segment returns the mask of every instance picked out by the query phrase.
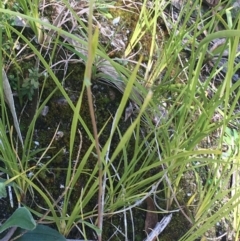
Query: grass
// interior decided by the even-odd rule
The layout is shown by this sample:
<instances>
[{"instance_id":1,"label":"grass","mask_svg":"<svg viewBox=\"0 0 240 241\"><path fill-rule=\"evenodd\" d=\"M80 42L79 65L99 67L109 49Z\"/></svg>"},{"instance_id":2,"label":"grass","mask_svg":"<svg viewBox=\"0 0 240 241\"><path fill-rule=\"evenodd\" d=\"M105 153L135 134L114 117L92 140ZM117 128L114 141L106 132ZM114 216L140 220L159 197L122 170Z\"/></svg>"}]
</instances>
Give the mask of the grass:
<instances>
[{"instance_id":1,"label":"grass","mask_svg":"<svg viewBox=\"0 0 240 241\"><path fill-rule=\"evenodd\" d=\"M23 148L17 145L11 124L11 119L4 101L3 87L1 90L1 108L2 120L0 124L1 142L0 149L2 166L1 171L10 177L4 182L6 186L12 183L20 206L25 205L38 219L38 223L45 222L54 223L60 233L67 237L76 226L82 238L88 241L90 233L96 233L99 240L107 240L105 226L108 222L107 216L116 217L121 214L125 224L120 228L115 228L114 237L127 240L138 227L137 220L132 213L143 205L145 199L150 196L156 201L156 206L162 204L157 213L163 215L174 213L179 212L190 227L178 240L202 240L216 237L213 230L218 223L225 223L233 232L225 235L233 240L239 240L239 217L238 176L239 162L239 81L233 83L232 78L238 69L240 63L235 63L238 52L240 23L238 18L233 19L226 5L212 19L211 10L204 13L196 10L201 7L196 0L192 6L190 0L180 11L178 20L174 21L168 14L170 3L159 4L156 0L151 8L147 5L147 1L143 1L138 21L127 46L123 58L128 64L122 65L107 55L101 43L101 36L96 28L92 29L97 20L91 12L97 9L98 3L94 9L92 0L89 6L88 28L85 19L80 19L72 7L65 1L70 16L74 16L81 29L77 33L65 30L66 25L61 26L44 22L39 18L37 1L32 5L20 5L22 13L5 9L3 5L0 10L2 16L20 16L27 20L39 43L44 43L42 37L42 25L52 30L52 47L44 50L28 38L23 31L17 29L2 17L2 37L7 31L14 40L16 34L23 45L27 46L29 52L38 58L37 65L44 73L35 114L24 137ZM54 135L50 143L45 143L46 148L33 151L33 139L36 123L44 107L57 91L65 98L72 112L72 116L68 149L68 165L66 172L64 187L57 199L46 189L39 179L40 174L49 170L62 149L46 162L43 159L54 146ZM62 45L66 55L74 53L82 59L86 66L83 83L78 99L74 104L53 66L58 50ZM123 94L118 108L114 116L97 128L92 97L92 76L103 78L110 85L115 85ZM131 115L132 121L125 132L121 128L121 121L129 99L138 104L138 112ZM32 209L22 197L36 194L45 201L41 211ZM218 65L225 49L228 49L227 73L217 85L214 80L219 79L221 67ZM87 94L92 126L79 114L84 105L85 91ZM209 45L212 40L225 37L225 45L216 52L209 52ZM135 53L137 46L144 46L145 39L150 39L148 51L149 58ZM12 62L22 66L16 54L4 55L4 63L8 63L9 55ZM74 191L79 181L87 176L87 180L76 195ZM158 31L160 18L169 33L162 37L163 31ZM94 74L95 68L100 69L102 63L112 70ZM110 130L103 144L98 140L103 136L110 123ZM50 76L54 86L47 96ZM29 166L29 160L39 157L33 166ZM86 139L91 142L87 149L82 147ZM94 200L96 205L89 211L88 204ZM223 29L217 32L215 28L220 21ZM208 62L209 57L213 66L208 70ZM89 162L94 161L95 165L89 170ZM131 215L132 228L127 224ZM49 54L50 58L44 58L45 50ZM138 240L137 234L133 234L132 240ZM163 109L167 109L164 114L165 118L161 118ZM228 146L228 152L223 152L224 146ZM114 135L118 137L119 142L115 143ZM111 222L111 228L118 226ZM82 33L87 30L87 38ZM162 42L154 40L161 37ZM194 13L196 18L191 22ZM69 202L73 207L70 211ZM227 19L223 16L227 12Z\"/></svg>"}]
</instances>

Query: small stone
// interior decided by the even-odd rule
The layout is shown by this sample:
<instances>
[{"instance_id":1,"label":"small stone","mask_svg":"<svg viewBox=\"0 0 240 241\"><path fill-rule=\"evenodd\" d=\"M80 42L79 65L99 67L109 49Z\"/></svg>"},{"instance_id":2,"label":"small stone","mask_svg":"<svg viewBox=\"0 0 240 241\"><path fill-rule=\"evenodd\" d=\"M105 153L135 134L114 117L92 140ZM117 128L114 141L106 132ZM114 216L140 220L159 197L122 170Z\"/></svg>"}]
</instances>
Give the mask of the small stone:
<instances>
[{"instance_id":1,"label":"small stone","mask_svg":"<svg viewBox=\"0 0 240 241\"><path fill-rule=\"evenodd\" d=\"M42 110L41 114L42 116L46 116L48 114L49 110L49 106L44 106L44 108Z\"/></svg>"},{"instance_id":2,"label":"small stone","mask_svg":"<svg viewBox=\"0 0 240 241\"><path fill-rule=\"evenodd\" d=\"M57 141L61 139L64 135L65 134L61 131L59 131L56 133L55 140Z\"/></svg>"},{"instance_id":3,"label":"small stone","mask_svg":"<svg viewBox=\"0 0 240 241\"><path fill-rule=\"evenodd\" d=\"M120 21L120 16L115 18L114 18L112 22L113 25L117 25Z\"/></svg>"}]
</instances>

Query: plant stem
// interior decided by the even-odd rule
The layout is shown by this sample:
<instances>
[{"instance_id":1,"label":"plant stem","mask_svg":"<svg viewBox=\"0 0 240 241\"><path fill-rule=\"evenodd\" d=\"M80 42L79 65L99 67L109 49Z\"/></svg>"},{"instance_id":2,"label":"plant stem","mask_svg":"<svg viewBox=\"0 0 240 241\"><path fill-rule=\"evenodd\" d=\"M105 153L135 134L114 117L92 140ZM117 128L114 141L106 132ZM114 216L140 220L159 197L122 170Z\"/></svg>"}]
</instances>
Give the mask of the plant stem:
<instances>
[{"instance_id":1,"label":"plant stem","mask_svg":"<svg viewBox=\"0 0 240 241\"><path fill-rule=\"evenodd\" d=\"M95 51L97 46L97 39L98 29L97 29L93 40L92 29L93 4L94 0L90 1L89 9L88 30L88 40L89 44L88 45L88 59L86 64L86 68L84 78L84 82L86 86L87 90L88 101L91 120L93 128L93 132L95 141L95 146L98 158L99 178L98 204L98 227L100 231L98 234L98 241L102 241L102 223L103 217L102 196L102 181L103 173L102 169L101 152L99 146L98 133L97 128L94 111L92 96L91 85L91 78L92 66L95 55Z\"/></svg>"}]
</instances>

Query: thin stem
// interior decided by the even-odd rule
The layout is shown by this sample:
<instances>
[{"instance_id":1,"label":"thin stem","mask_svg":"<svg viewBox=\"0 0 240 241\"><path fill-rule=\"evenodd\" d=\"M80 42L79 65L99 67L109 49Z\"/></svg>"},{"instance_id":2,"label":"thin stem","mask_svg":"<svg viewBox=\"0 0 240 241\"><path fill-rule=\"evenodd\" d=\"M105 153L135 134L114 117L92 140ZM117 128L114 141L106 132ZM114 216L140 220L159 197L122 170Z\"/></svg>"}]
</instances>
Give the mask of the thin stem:
<instances>
[{"instance_id":1,"label":"thin stem","mask_svg":"<svg viewBox=\"0 0 240 241\"><path fill-rule=\"evenodd\" d=\"M101 154L99 146L98 134L95 116L94 111L92 95L91 86L91 78L92 66L95 54L94 48L96 47L97 43L94 42L92 32L92 24L93 8L93 4L94 0L90 0L89 10L88 29L88 60L87 60L85 73L84 80L84 84L86 85L89 108L93 130L94 137L95 141L95 146L98 158L99 177L99 181L98 202L98 227L100 231L98 234L98 241L102 241L102 224L103 217L102 196L102 180L103 174L102 167Z\"/></svg>"}]
</instances>

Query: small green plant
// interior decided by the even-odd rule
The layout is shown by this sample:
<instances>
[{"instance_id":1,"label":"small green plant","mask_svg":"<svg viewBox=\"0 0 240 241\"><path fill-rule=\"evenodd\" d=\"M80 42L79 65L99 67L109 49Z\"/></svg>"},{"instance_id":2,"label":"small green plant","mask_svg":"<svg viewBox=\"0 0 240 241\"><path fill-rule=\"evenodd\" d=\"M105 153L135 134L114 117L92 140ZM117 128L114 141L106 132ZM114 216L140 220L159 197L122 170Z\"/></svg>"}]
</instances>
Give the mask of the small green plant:
<instances>
[{"instance_id":1,"label":"small green plant","mask_svg":"<svg viewBox=\"0 0 240 241\"><path fill-rule=\"evenodd\" d=\"M10 240L10 237L11 238L23 241L42 239L49 241L56 239L59 241L65 241L66 239L60 234L55 230L46 226L42 225L38 225L32 216L32 215L26 207L18 207L12 214L4 223L0 225L0 236L1 240ZM6 197L6 194L4 182L0 182L0 198L5 197ZM2 234L5 230L7 233Z\"/></svg>"},{"instance_id":2,"label":"small green plant","mask_svg":"<svg viewBox=\"0 0 240 241\"><path fill-rule=\"evenodd\" d=\"M39 85L39 77L42 75L38 73L38 69L36 68L32 68L34 69L28 69L29 75L28 73L28 77L23 80L23 83L21 89L21 95L24 96L28 96L26 97L30 100L32 100L33 95L35 90L38 89Z\"/></svg>"},{"instance_id":3,"label":"small green plant","mask_svg":"<svg viewBox=\"0 0 240 241\"><path fill-rule=\"evenodd\" d=\"M13 91L19 91L20 87L19 89L19 83L18 85L19 81L18 76L16 74L12 73L13 74L9 74L8 77L10 85Z\"/></svg>"},{"instance_id":4,"label":"small green plant","mask_svg":"<svg viewBox=\"0 0 240 241\"><path fill-rule=\"evenodd\" d=\"M28 209L24 207L19 207L21 208L16 209L13 213L0 227L0 234L6 230L8 230L7 234L5 234L4 239L1 240L9 240L12 236L18 227L21 228L25 230L32 230L36 228L36 223ZM1 195L0 198L2 197Z\"/></svg>"}]
</instances>

